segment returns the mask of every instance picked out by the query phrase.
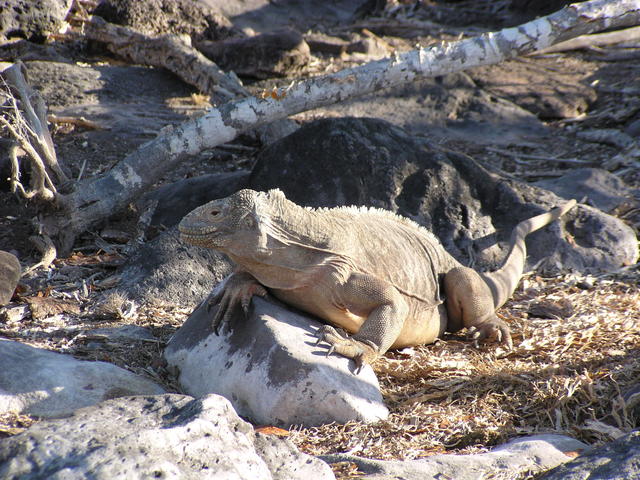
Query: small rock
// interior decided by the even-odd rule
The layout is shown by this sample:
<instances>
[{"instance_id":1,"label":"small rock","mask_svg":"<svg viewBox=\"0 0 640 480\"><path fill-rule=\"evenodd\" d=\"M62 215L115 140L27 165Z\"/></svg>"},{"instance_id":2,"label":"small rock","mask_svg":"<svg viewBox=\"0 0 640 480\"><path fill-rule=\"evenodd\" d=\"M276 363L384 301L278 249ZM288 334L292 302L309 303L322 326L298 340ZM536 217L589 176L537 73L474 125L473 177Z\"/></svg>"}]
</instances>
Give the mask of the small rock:
<instances>
[{"instance_id":1,"label":"small rock","mask_svg":"<svg viewBox=\"0 0 640 480\"><path fill-rule=\"evenodd\" d=\"M246 38L237 38L216 42L204 41L196 42L195 46L206 56L215 62L225 71L233 70L237 75L263 79L278 76L285 76L300 73L308 64L310 60L310 49L300 33L290 29L283 29Z\"/></svg>"},{"instance_id":2,"label":"small rock","mask_svg":"<svg viewBox=\"0 0 640 480\"><path fill-rule=\"evenodd\" d=\"M12 412L23 413L47 418L67 416L79 408L95 404L104 400L129 395L143 395L164 393L164 389L153 382L109 363L78 360L70 356L32 347L18 342L0 339L0 413Z\"/></svg>"},{"instance_id":3,"label":"small rock","mask_svg":"<svg viewBox=\"0 0 640 480\"><path fill-rule=\"evenodd\" d=\"M217 393L229 399L240 414L262 424L285 426L300 424L311 426L335 422L343 423L353 420L373 422L386 418L389 412L384 405L377 380L371 368L367 366L358 375L354 375L352 361L339 355L326 356L322 348L315 345L315 332L322 324L308 317L292 312L260 298L253 298L252 309L245 319L239 311L230 331L218 336L212 332L211 322L215 309L207 310L206 299L193 313L171 339L164 353L170 367L177 367L180 372L179 381L185 392L197 397L210 393Z\"/></svg>"},{"instance_id":4,"label":"small rock","mask_svg":"<svg viewBox=\"0 0 640 480\"><path fill-rule=\"evenodd\" d=\"M198 400L183 395L165 394L166 395L129 397L111 400L76 411L70 418L41 421L24 432L0 442L0 478L9 480L26 478L39 479L51 478L73 480L90 478L95 480L160 478L257 480L284 479L304 480L313 479L327 480L335 478L330 468L323 462L300 452L288 441L275 438L264 439L254 433L252 427L238 417L227 400L215 394Z\"/></svg>"},{"instance_id":5,"label":"small rock","mask_svg":"<svg viewBox=\"0 0 640 480\"><path fill-rule=\"evenodd\" d=\"M154 341L158 339L146 328L135 325L123 325L118 327L94 329L86 332L87 336L102 336L109 340L120 341Z\"/></svg>"},{"instance_id":6,"label":"small rock","mask_svg":"<svg viewBox=\"0 0 640 480\"><path fill-rule=\"evenodd\" d=\"M310 49L313 53L321 53L335 55L339 55L345 52L350 44L348 41L341 38L332 36L323 33L315 32L304 34L304 38Z\"/></svg>"},{"instance_id":7,"label":"small rock","mask_svg":"<svg viewBox=\"0 0 640 480\"><path fill-rule=\"evenodd\" d=\"M0 306L5 305L10 302L19 281L22 272L20 262L16 256L8 252L0 250Z\"/></svg>"}]
</instances>

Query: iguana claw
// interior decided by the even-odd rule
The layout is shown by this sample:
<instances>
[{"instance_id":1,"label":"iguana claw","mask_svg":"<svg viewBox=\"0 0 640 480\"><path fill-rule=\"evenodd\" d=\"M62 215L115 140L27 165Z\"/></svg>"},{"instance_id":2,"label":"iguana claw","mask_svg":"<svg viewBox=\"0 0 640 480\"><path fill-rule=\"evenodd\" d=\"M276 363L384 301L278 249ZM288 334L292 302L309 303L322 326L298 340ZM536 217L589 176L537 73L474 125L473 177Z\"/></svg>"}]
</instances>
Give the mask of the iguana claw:
<instances>
[{"instance_id":1,"label":"iguana claw","mask_svg":"<svg viewBox=\"0 0 640 480\"><path fill-rule=\"evenodd\" d=\"M347 335L346 333L326 324L317 331L318 339L316 345L323 341L329 344L327 355L328 356L335 352L343 356L353 359L356 365L355 374L359 374L366 364L371 363L378 355L374 347Z\"/></svg>"},{"instance_id":2,"label":"iguana claw","mask_svg":"<svg viewBox=\"0 0 640 480\"><path fill-rule=\"evenodd\" d=\"M237 272L230 276L221 290L207 300L207 307L209 311L216 303L218 307L213 317L212 324L214 333L219 336L223 324L229 324L235 308L239 304L245 314L248 313L251 300L254 295L265 296L267 292L265 288L260 284L249 274L245 272Z\"/></svg>"},{"instance_id":3,"label":"iguana claw","mask_svg":"<svg viewBox=\"0 0 640 480\"><path fill-rule=\"evenodd\" d=\"M513 348L513 343L509 327L504 321L496 317L493 319L482 324L473 326L468 329L468 337L472 342L475 348L479 348L479 342L485 339L495 336L497 342L503 345L507 350L511 351Z\"/></svg>"}]
</instances>

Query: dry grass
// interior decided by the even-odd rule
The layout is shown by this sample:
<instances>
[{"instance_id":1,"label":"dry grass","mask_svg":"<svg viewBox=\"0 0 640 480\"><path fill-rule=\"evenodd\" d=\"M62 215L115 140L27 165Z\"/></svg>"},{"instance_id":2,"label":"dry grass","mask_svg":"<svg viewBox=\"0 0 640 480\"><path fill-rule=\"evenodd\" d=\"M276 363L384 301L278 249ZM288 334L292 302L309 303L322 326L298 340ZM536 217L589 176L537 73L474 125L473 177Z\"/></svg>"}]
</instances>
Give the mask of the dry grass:
<instances>
[{"instance_id":1,"label":"dry grass","mask_svg":"<svg viewBox=\"0 0 640 480\"><path fill-rule=\"evenodd\" d=\"M386 402L392 412L388 420L370 425L357 422L294 430L291 436L295 443L307 453L318 454L343 452L380 459L410 459L447 451L470 452L503 442L518 435L546 432L565 433L588 443L606 440L638 426L638 418L628 413L621 394L640 379L640 277L637 268L613 280L605 278L597 279L590 289L590 281L570 276L554 280L531 277L524 280L523 287L500 313L511 324L514 338L514 351L506 355L490 343L478 351L460 337L451 336L437 344L389 354L375 366ZM536 319L533 315L550 317Z\"/></svg>"}]
</instances>

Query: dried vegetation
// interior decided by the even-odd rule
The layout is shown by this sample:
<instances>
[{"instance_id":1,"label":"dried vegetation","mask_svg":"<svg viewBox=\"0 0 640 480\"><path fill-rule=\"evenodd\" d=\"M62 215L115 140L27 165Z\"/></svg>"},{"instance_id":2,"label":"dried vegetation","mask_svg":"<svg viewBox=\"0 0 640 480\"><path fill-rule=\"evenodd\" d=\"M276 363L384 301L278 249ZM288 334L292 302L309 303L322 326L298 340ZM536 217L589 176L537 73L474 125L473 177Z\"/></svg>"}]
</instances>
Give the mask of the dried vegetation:
<instances>
[{"instance_id":1,"label":"dried vegetation","mask_svg":"<svg viewBox=\"0 0 640 480\"><path fill-rule=\"evenodd\" d=\"M306 452L316 454L342 452L380 459L411 459L449 451L474 452L521 435L548 432L565 433L588 443L606 441L639 426L639 406L625 403L623 394L638 382L640 374L640 274L636 268L614 277L592 279L569 276L559 279L526 278L514 298L500 313L512 326L515 350L507 354L490 343L478 350L458 336L450 336L436 344L389 354L375 366L391 416L385 421L370 425L355 422L292 431L292 439Z\"/></svg>"}]
</instances>

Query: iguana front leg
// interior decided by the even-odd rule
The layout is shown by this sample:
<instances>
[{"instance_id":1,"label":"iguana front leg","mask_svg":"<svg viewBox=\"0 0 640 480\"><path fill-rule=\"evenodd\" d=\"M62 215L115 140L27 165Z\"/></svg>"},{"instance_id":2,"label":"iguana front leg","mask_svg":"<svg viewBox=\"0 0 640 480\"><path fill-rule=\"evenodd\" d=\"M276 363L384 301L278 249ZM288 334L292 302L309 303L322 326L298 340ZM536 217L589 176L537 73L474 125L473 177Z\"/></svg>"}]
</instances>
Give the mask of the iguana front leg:
<instances>
[{"instance_id":1,"label":"iguana front leg","mask_svg":"<svg viewBox=\"0 0 640 480\"><path fill-rule=\"evenodd\" d=\"M247 314L251 300L254 295L265 296L267 293L266 289L249 273L242 271L236 271L229 276L221 290L207 300L207 308L210 310L214 305L218 304L218 308L212 321L213 328L216 335L219 335L222 324L229 323L234 310L239 303L246 314Z\"/></svg>"},{"instance_id":2,"label":"iguana front leg","mask_svg":"<svg viewBox=\"0 0 640 480\"><path fill-rule=\"evenodd\" d=\"M346 316L366 316L366 319L356 334L352 336L340 333L334 327L326 326L318 330L319 342L324 341L330 344L328 354L335 352L354 360L357 368L356 373L360 371L365 364L371 363L391 347L401 332L408 313L408 306L401 294L392 285L373 276L359 273L355 273L350 275L347 281L343 284L334 285L332 299L334 306L343 311Z\"/></svg>"}]
</instances>

